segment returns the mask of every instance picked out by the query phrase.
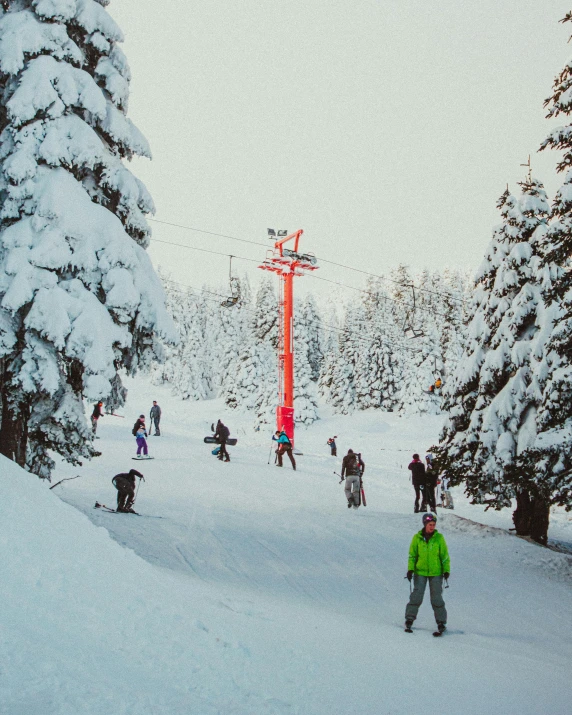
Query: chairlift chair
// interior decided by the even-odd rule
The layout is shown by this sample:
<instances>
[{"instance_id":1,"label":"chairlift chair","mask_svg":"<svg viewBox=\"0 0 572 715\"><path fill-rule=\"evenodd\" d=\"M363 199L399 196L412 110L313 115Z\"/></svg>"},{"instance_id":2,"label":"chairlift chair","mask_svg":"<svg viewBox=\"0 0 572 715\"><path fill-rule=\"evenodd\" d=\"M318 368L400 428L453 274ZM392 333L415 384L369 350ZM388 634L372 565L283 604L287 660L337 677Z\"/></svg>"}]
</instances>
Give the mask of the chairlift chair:
<instances>
[{"instance_id":1,"label":"chairlift chair","mask_svg":"<svg viewBox=\"0 0 572 715\"><path fill-rule=\"evenodd\" d=\"M236 305L240 297L240 292L238 284L238 279L232 276L232 260L233 256L231 254L230 258L229 271L229 281L230 295L221 303L221 307L230 308Z\"/></svg>"}]
</instances>

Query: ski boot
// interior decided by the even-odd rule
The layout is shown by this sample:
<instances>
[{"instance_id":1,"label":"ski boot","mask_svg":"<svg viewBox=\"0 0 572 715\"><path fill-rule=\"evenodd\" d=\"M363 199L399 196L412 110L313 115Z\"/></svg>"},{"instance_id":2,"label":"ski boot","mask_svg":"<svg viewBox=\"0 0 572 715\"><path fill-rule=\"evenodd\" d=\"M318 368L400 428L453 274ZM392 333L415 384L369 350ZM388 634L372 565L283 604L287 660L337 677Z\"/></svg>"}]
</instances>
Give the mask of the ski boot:
<instances>
[{"instance_id":1,"label":"ski boot","mask_svg":"<svg viewBox=\"0 0 572 715\"><path fill-rule=\"evenodd\" d=\"M413 621L409 619L408 618L405 622L405 629L404 627L405 632L410 633L414 632L413 631L412 629Z\"/></svg>"}]
</instances>

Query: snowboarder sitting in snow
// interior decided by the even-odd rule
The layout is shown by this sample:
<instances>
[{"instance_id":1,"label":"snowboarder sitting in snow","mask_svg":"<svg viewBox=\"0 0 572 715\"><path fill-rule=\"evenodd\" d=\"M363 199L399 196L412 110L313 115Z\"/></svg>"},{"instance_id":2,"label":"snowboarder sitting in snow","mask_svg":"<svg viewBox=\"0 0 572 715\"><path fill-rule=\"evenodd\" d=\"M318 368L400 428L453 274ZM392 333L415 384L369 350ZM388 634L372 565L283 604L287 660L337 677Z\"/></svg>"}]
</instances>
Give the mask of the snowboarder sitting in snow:
<instances>
[{"instance_id":1,"label":"snowboarder sitting in snow","mask_svg":"<svg viewBox=\"0 0 572 715\"><path fill-rule=\"evenodd\" d=\"M327 443L330 447L331 451L331 456L337 456L337 448L335 440L338 436L334 436L333 438L328 439Z\"/></svg>"},{"instance_id":2,"label":"snowboarder sitting in snow","mask_svg":"<svg viewBox=\"0 0 572 715\"><path fill-rule=\"evenodd\" d=\"M220 445L220 450L218 454L217 458L222 461L229 462L230 460L229 455L226 449L226 442L230 435L229 429L224 425L220 419L219 419L217 423L215 435L214 436L218 441Z\"/></svg>"},{"instance_id":3,"label":"snowboarder sitting in snow","mask_svg":"<svg viewBox=\"0 0 572 715\"><path fill-rule=\"evenodd\" d=\"M146 440L147 436L146 429L143 423L138 429L136 433L137 450L136 457L138 458L142 458L141 452L143 449L143 455L148 458L148 448Z\"/></svg>"},{"instance_id":4,"label":"snowboarder sitting in snow","mask_svg":"<svg viewBox=\"0 0 572 715\"><path fill-rule=\"evenodd\" d=\"M349 508L353 507L357 509L361 502L360 496L361 480L361 476L365 469L365 464L361 458L361 454L354 453L352 449L349 449L347 455L343 458L342 465L341 476L346 479L344 488Z\"/></svg>"},{"instance_id":5,"label":"snowboarder sitting in snow","mask_svg":"<svg viewBox=\"0 0 572 715\"><path fill-rule=\"evenodd\" d=\"M436 525L437 517L429 512L422 516L423 529L414 535L410 546L409 553L407 577L409 581L413 580L414 587L405 611L405 630L410 630L422 603L427 583L429 584L431 602L437 624L439 634L446 630L447 614L442 594L443 586L443 579L448 580L450 573L450 560L444 536L436 531Z\"/></svg>"},{"instance_id":6,"label":"snowboarder sitting in snow","mask_svg":"<svg viewBox=\"0 0 572 715\"><path fill-rule=\"evenodd\" d=\"M95 437L96 434L98 421L99 417L104 416L103 407L103 402L99 401L94 407L91 417L92 433Z\"/></svg>"},{"instance_id":7,"label":"snowboarder sitting in snow","mask_svg":"<svg viewBox=\"0 0 572 715\"><path fill-rule=\"evenodd\" d=\"M277 455L278 467L283 467L283 455L286 453L288 456L292 465L293 470L296 471L296 463L293 455L291 442L286 433L283 427L279 434L277 439L278 443Z\"/></svg>"},{"instance_id":8,"label":"snowboarder sitting in snow","mask_svg":"<svg viewBox=\"0 0 572 715\"><path fill-rule=\"evenodd\" d=\"M419 500L422 492L424 491L426 479L425 466L420 460L418 454L413 454L413 461L409 464L408 468L411 472L412 476L412 482L416 496L414 506L414 512L419 513Z\"/></svg>"},{"instance_id":9,"label":"snowboarder sitting in snow","mask_svg":"<svg viewBox=\"0 0 572 715\"><path fill-rule=\"evenodd\" d=\"M113 478L112 482L118 491L117 498L117 512L133 512L132 508L135 498L135 476L144 480L143 474L132 468L128 473L120 473Z\"/></svg>"}]
</instances>

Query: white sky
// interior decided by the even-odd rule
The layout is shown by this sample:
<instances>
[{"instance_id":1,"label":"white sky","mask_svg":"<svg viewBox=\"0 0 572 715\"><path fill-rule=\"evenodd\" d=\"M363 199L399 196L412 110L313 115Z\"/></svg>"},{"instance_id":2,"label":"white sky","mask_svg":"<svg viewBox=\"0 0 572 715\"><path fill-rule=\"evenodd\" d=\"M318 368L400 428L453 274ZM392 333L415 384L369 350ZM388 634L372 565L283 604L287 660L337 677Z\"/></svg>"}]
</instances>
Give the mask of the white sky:
<instances>
[{"instance_id":1,"label":"white sky","mask_svg":"<svg viewBox=\"0 0 572 715\"><path fill-rule=\"evenodd\" d=\"M302 248L330 260L383 273L403 261L417 269L449 266L476 269L498 218L495 202L508 183L514 192L527 171L519 166L532 154L533 174L544 181L551 197L561 182L554 170L556 152L535 153L551 125L545 118L544 99L550 95L553 79L572 54L568 41L572 26L558 22L570 8L570 0L479 0L478 4L451 0L190 0L113 0L108 9L126 34L125 49L133 74L129 116L150 140L154 161L138 160L131 167L147 185L157 205L157 219L267 243L266 228L304 229ZM228 260L154 242L149 250L154 262L172 270L176 279L191 284L222 282L228 273ZM263 259L265 249L153 223L155 238L258 259ZM362 286L362 276L322 266L317 275ZM254 263L235 262L254 279L261 276ZM304 279L314 290L326 285Z\"/></svg>"}]
</instances>

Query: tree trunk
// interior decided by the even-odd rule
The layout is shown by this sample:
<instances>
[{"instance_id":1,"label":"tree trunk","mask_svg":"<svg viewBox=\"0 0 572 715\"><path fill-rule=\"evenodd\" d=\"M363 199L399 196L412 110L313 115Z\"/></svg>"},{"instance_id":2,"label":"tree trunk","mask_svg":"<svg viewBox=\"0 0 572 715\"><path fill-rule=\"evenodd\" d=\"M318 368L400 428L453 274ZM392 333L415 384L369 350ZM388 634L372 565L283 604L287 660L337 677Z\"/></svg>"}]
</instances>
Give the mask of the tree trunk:
<instances>
[{"instance_id":1,"label":"tree trunk","mask_svg":"<svg viewBox=\"0 0 572 715\"><path fill-rule=\"evenodd\" d=\"M531 525L533 510L533 503L527 490L523 490L516 493L517 508L513 513L513 522L516 530L516 534L520 536L529 536L531 533Z\"/></svg>"},{"instance_id":2,"label":"tree trunk","mask_svg":"<svg viewBox=\"0 0 572 715\"><path fill-rule=\"evenodd\" d=\"M28 430L29 408L27 404L14 399L12 380L12 374L6 366L6 359L2 363L3 370L0 379L1 403L0 444L0 453L4 455L24 468L26 464L26 460L28 437Z\"/></svg>"},{"instance_id":3,"label":"tree trunk","mask_svg":"<svg viewBox=\"0 0 572 715\"><path fill-rule=\"evenodd\" d=\"M550 505L545 499L540 496L536 496L533 500L532 516L530 526L530 535L533 540L546 546L548 538L548 533L550 509Z\"/></svg>"}]
</instances>

